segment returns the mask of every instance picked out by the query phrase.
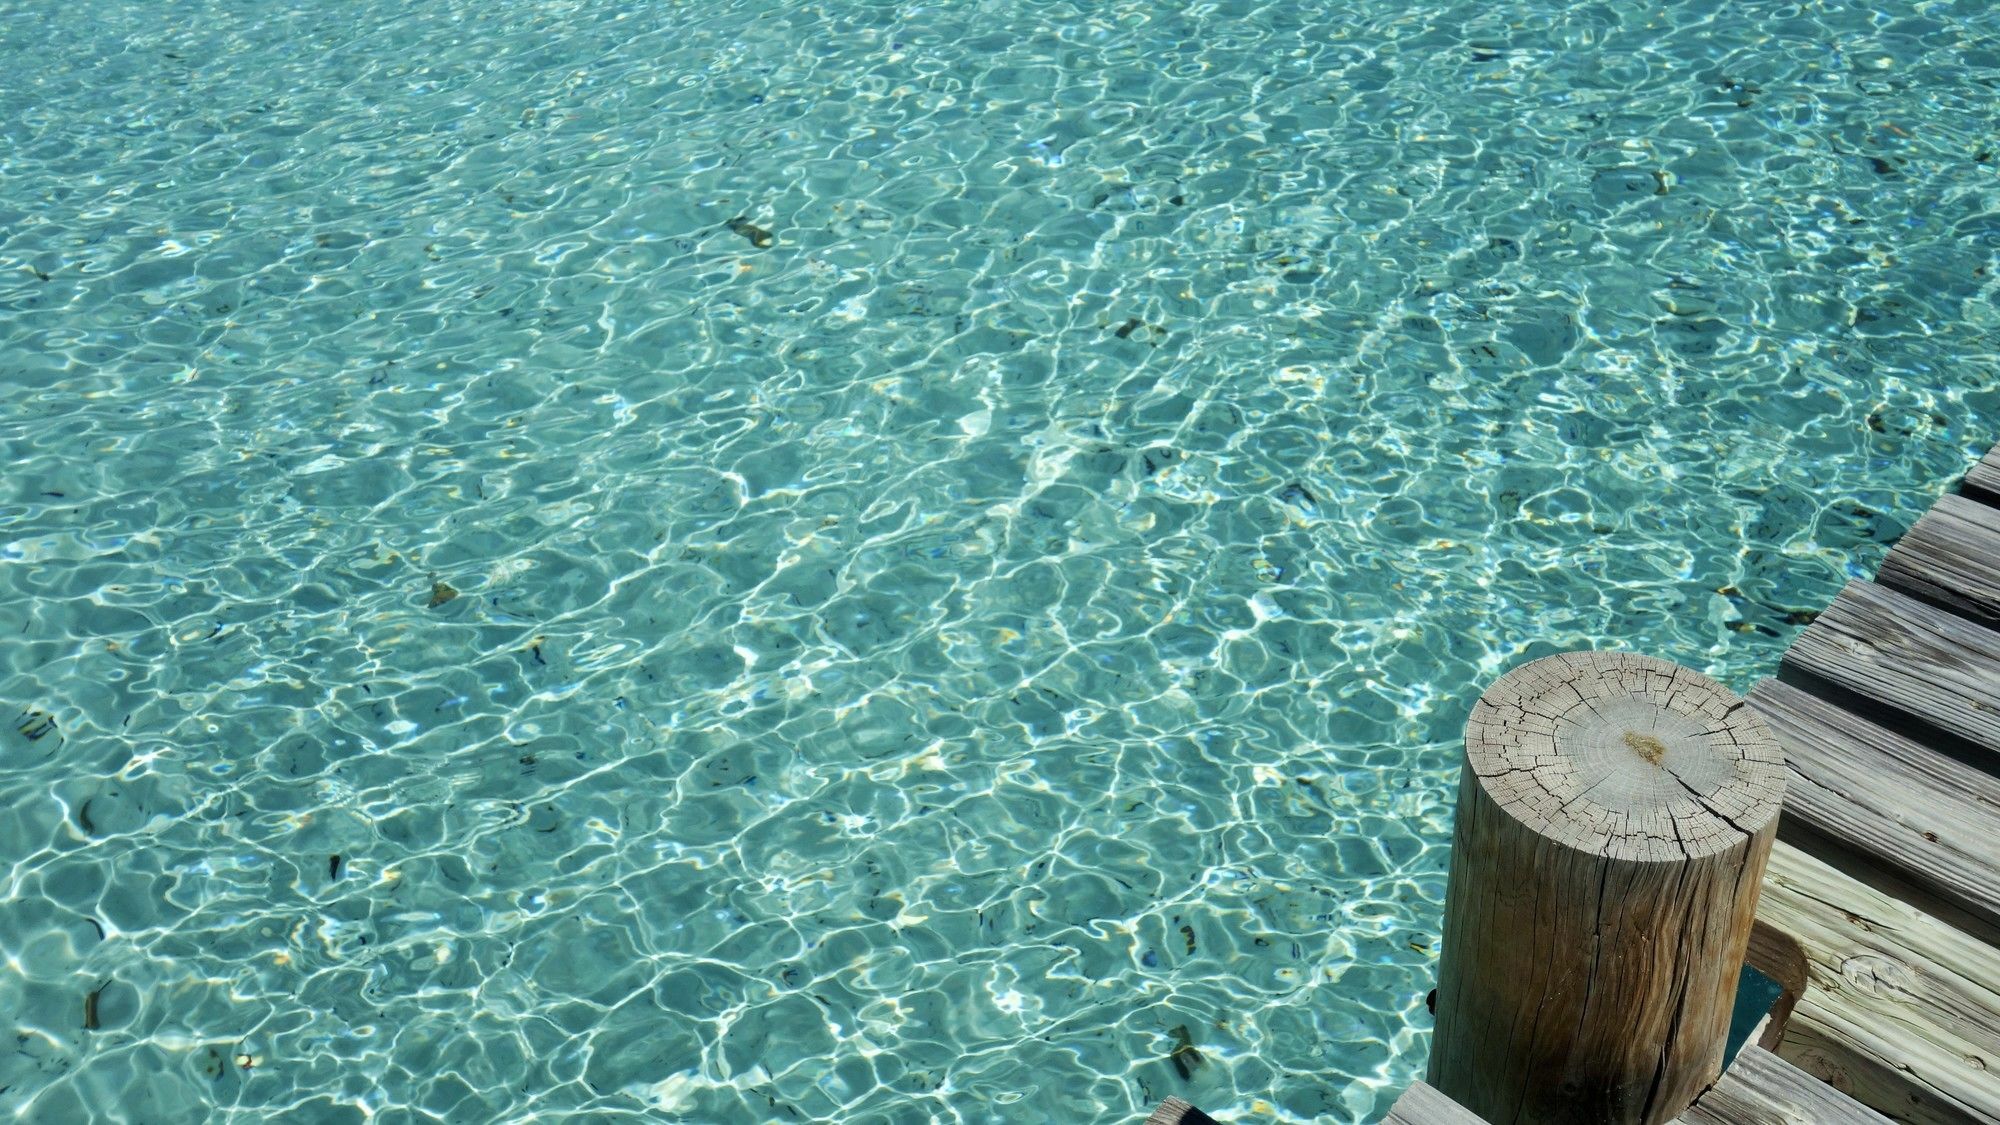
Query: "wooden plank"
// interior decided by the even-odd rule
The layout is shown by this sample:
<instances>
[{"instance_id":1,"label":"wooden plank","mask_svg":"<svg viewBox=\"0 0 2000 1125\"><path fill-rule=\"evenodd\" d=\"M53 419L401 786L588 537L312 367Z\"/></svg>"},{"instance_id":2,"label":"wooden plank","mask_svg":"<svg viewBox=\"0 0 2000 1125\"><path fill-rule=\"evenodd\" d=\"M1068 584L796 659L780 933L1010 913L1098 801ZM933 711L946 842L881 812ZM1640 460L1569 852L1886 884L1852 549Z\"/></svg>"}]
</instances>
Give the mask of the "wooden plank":
<instances>
[{"instance_id":1,"label":"wooden plank","mask_svg":"<svg viewBox=\"0 0 2000 1125\"><path fill-rule=\"evenodd\" d=\"M1790 686L1768 679L1751 690L1750 702L1779 740L1791 775L1786 791L1785 814L1878 862L1924 891L2000 927L2000 780Z\"/></svg>"},{"instance_id":2,"label":"wooden plank","mask_svg":"<svg viewBox=\"0 0 2000 1125\"><path fill-rule=\"evenodd\" d=\"M1429 1085L1419 1081L1408 1087L1383 1120L1381 1125L1485 1125L1481 1119Z\"/></svg>"},{"instance_id":3,"label":"wooden plank","mask_svg":"<svg viewBox=\"0 0 2000 1125\"><path fill-rule=\"evenodd\" d=\"M1177 1096L1168 1096L1148 1117L1143 1125L1219 1125L1212 1117Z\"/></svg>"},{"instance_id":4,"label":"wooden plank","mask_svg":"<svg viewBox=\"0 0 2000 1125\"><path fill-rule=\"evenodd\" d=\"M1964 493L1986 503L2000 505L2000 445L1996 445L1981 462L1968 472L1962 486Z\"/></svg>"},{"instance_id":5,"label":"wooden plank","mask_svg":"<svg viewBox=\"0 0 2000 1125\"><path fill-rule=\"evenodd\" d=\"M1812 1123L1816 1125L1888 1125L1888 1119L1856 1102L1766 1050L1750 1044L1741 1051L1721 1080L1677 1120L1677 1125L1768 1125L1787 1122Z\"/></svg>"},{"instance_id":6,"label":"wooden plank","mask_svg":"<svg viewBox=\"0 0 2000 1125\"><path fill-rule=\"evenodd\" d=\"M1905 534L1881 566L1876 582L1949 610L1989 628L2000 627L2000 509L1961 496L1946 495Z\"/></svg>"},{"instance_id":7,"label":"wooden plank","mask_svg":"<svg viewBox=\"0 0 2000 1125\"><path fill-rule=\"evenodd\" d=\"M2000 1056L2000 952L1904 903L1865 886L1782 841L1774 847L1758 910L1759 920L1796 940L1808 957L1808 987L1789 1018L1777 1053L1876 1111L1903 1122L1964 1124L2000 1122L2000 1083L1993 1074Z\"/></svg>"},{"instance_id":8,"label":"wooden plank","mask_svg":"<svg viewBox=\"0 0 2000 1125\"><path fill-rule=\"evenodd\" d=\"M1796 641L1784 657L1784 666L1819 678L1991 750L2000 751L2000 632L1975 625L1947 612L1865 581L1853 581Z\"/></svg>"},{"instance_id":9,"label":"wooden plank","mask_svg":"<svg viewBox=\"0 0 2000 1125\"><path fill-rule=\"evenodd\" d=\"M1807 985L1808 967L1804 952L1790 936L1777 931L1760 919L1754 924L1745 963L1781 986L1782 993L1756 1029L1757 1045L1774 1050L1780 1041L1782 1029ZM1783 824L1781 819L1780 831L1782 838Z\"/></svg>"}]
</instances>

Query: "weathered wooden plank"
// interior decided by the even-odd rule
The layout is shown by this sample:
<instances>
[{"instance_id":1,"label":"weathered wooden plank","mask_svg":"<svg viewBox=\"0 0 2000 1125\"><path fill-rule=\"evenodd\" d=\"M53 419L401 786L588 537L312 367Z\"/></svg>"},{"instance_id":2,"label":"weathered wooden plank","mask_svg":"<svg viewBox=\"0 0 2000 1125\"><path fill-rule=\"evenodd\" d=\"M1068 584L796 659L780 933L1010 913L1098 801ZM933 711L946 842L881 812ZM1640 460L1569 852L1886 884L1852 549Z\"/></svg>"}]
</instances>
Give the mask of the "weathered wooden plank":
<instances>
[{"instance_id":1,"label":"weathered wooden plank","mask_svg":"<svg viewBox=\"0 0 2000 1125\"><path fill-rule=\"evenodd\" d=\"M1784 811L1837 842L1866 855L1923 890L2000 927L2000 780L1788 685L1767 679L1753 689L1748 699L1780 741L1790 775Z\"/></svg>"},{"instance_id":2,"label":"weathered wooden plank","mask_svg":"<svg viewBox=\"0 0 2000 1125\"><path fill-rule=\"evenodd\" d=\"M2000 951L1904 903L1865 886L1782 841L1774 847L1758 910L1759 920L1797 941L1808 957L1808 987L1789 1018L1777 1053L1853 1098L1899 1121L1964 1125L2000 1121L2000 1081L1995 1081L1995 1060L2000 1060Z\"/></svg>"},{"instance_id":3,"label":"weathered wooden plank","mask_svg":"<svg viewBox=\"0 0 2000 1125\"><path fill-rule=\"evenodd\" d=\"M1212 1117L1179 1097L1169 1095L1148 1117L1143 1125L1219 1125Z\"/></svg>"},{"instance_id":4,"label":"weathered wooden plank","mask_svg":"<svg viewBox=\"0 0 2000 1125\"><path fill-rule=\"evenodd\" d=\"M2000 505L2000 445L1996 445L1979 464L1969 471L1963 483L1963 490L1965 494L1990 504Z\"/></svg>"},{"instance_id":5,"label":"weathered wooden plank","mask_svg":"<svg viewBox=\"0 0 2000 1125\"><path fill-rule=\"evenodd\" d=\"M1760 1047L1749 1045L1740 1052L1720 1081L1677 1120L1677 1125L1771 1125L1794 1122L1816 1125L1887 1125L1888 1119L1842 1094L1825 1083Z\"/></svg>"},{"instance_id":6,"label":"weathered wooden plank","mask_svg":"<svg viewBox=\"0 0 2000 1125\"><path fill-rule=\"evenodd\" d=\"M1864 581L1849 582L1832 606L1801 634L1784 657L1784 664L1921 720L1990 750L2000 750L2000 632L1978 626L1943 610Z\"/></svg>"},{"instance_id":7,"label":"weathered wooden plank","mask_svg":"<svg viewBox=\"0 0 2000 1125\"><path fill-rule=\"evenodd\" d=\"M1791 937L1759 920L1754 924L1745 963L1779 984L1782 993L1757 1029L1757 1044L1771 1050L1778 1045L1783 1026L1807 986L1808 968L1804 952Z\"/></svg>"},{"instance_id":8,"label":"weathered wooden plank","mask_svg":"<svg viewBox=\"0 0 2000 1125\"><path fill-rule=\"evenodd\" d=\"M1905 534L1881 566L1876 582L1945 608L1989 628L2000 627L2000 509L1961 496L1946 495Z\"/></svg>"},{"instance_id":9,"label":"weathered wooden plank","mask_svg":"<svg viewBox=\"0 0 2000 1125\"><path fill-rule=\"evenodd\" d=\"M1424 1082L1419 1081L1412 1084L1401 1096L1383 1120L1381 1125L1485 1125L1481 1119Z\"/></svg>"}]
</instances>

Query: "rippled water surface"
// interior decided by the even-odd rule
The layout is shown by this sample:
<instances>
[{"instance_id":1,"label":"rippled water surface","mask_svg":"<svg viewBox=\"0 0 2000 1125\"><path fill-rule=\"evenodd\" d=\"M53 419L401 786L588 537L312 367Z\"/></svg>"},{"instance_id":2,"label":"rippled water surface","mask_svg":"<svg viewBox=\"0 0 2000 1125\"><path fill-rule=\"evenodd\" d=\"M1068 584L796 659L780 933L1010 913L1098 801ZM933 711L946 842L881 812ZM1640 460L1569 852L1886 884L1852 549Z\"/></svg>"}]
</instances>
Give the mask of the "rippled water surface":
<instances>
[{"instance_id":1,"label":"rippled water surface","mask_svg":"<svg viewBox=\"0 0 2000 1125\"><path fill-rule=\"evenodd\" d=\"M1178 1092L1230 1122L1368 1120L1422 1064L1459 726L1478 686L1530 654L1610 644L1679 659L1742 686L1999 432L2000 14L1966 3L1227 2L655 3L0 0L0 914L0 1113L24 1122L1119 1122Z\"/></svg>"}]
</instances>

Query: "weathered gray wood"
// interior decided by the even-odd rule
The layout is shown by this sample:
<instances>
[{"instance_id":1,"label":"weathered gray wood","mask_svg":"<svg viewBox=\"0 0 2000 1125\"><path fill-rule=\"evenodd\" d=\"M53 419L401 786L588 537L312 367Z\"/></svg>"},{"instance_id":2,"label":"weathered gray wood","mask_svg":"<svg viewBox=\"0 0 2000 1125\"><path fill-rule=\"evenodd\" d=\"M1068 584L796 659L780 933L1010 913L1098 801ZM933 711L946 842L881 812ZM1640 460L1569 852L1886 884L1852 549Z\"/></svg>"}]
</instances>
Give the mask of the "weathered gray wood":
<instances>
[{"instance_id":1,"label":"weathered gray wood","mask_svg":"<svg viewBox=\"0 0 2000 1125\"><path fill-rule=\"evenodd\" d=\"M1943 607L1988 628L2000 627L2000 509L1961 496L1946 495L1904 535L1879 569L1877 583Z\"/></svg>"},{"instance_id":2,"label":"weathered gray wood","mask_svg":"<svg viewBox=\"0 0 2000 1125\"><path fill-rule=\"evenodd\" d=\"M1857 1100L1899 1121L1964 1125L2000 1121L2000 1081L1995 1081L1995 1060L2000 1060L2000 951L1896 899L1865 886L1782 841L1774 847L1757 911L1758 921L1796 940L1808 957L1808 986L1786 1023L1778 1054Z\"/></svg>"},{"instance_id":3,"label":"weathered gray wood","mask_svg":"<svg viewBox=\"0 0 2000 1125\"><path fill-rule=\"evenodd\" d=\"M1143 1125L1218 1125L1213 1118L1179 1097L1170 1096L1154 1109Z\"/></svg>"},{"instance_id":4,"label":"weathered gray wood","mask_svg":"<svg viewBox=\"0 0 2000 1125\"><path fill-rule=\"evenodd\" d=\"M1541 659L1510 672L1486 691L1468 722L1441 956L1436 1023L1428 1083L1487 1121L1655 1125L1669 1121L1716 1078L1761 876L1780 805L1784 773L1776 744L1752 709L1716 682L1665 661L1626 654L1575 653Z\"/></svg>"},{"instance_id":5,"label":"weathered gray wood","mask_svg":"<svg viewBox=\"0 0 2000 1125\"><path fill-rule=\"evenodd\" d=\"M1967 475L1963 483L1963 491L1968 495L1987 503L2000 505L2000 445L1996 445Z\"/></svg>"},{"instance_id":6,"label":"weathered gray wood","mask_svg":"<svg viewBox=\"0 0 2000 1125\"><path fill-rule=\"evenodd\" d=\"M1768 1051L1753 1045L1743 1048L1716 1086L1702 1094L1678 1123L1686 1125L1888 1125L1888 1119L1848 1097Z\"/></svg>"},{"instance_id":7,"label":"weathered gray wood","mask_svg":"<svg viewBox=\"0 0 2000 1125\"><path fill-rule=\"evenodd\" d=\"M1382 1125L1486 1125L1481 1119L1427 1084L1419 1081L1407 1088L1382 1121Z\"/></svg>"},{"instance_id":8,"label":"weathered gray wood","mask_svg":"<svg viewBox=\"0 0 2000 1125\"><path fill-rule=\"evenodd\" d=\"M1789 685L1766 679L1748 697L1781 744L1790 776L1785 799L1786 817L1800 819L1824 835L1877 861L1920 889L2000 927L2000 780L1869 722Z\"/></svg>"},{"instance_id":9,"label":"weathered gray wood","mask_svg":"<svg viewBox=\"0 0 2000 1125\"><path fill-rule=\"evenodd\" d=\"M1844 588L1832 606L1801 634L1784 657L1784 664L1928 723L1988 749L2000 751L2000 632L1976 626L1948 612L1867 582L1854 580Z\"/></svg>"}]
</instances>

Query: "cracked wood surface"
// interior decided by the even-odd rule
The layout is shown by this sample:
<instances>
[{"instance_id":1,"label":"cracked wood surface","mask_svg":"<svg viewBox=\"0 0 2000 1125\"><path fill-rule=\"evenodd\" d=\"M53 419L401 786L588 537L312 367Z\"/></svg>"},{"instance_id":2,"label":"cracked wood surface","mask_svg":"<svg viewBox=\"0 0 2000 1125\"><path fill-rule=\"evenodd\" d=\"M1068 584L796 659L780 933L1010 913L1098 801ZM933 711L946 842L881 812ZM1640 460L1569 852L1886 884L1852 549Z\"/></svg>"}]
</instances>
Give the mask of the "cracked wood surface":
<instances>
[{"instance_id":1,"label":"cracked wood surface","mask_svg":"<svg viewBox=\"0 0 2000 1125\"><path fill-rule=\"evenodd\" d=\"M1754 711L1716 682L1665 661L1627 654L1577 653L1541 659L1510 672L1486 691L1468 722L1448 896L1429 1084L1488 1122L1667 1122L1717 1076L1736 984L1783 788L1783 767L1776 744Z\"/></svg>"},{"instance_id":2,"label":"cracked wood surface","mask_svg":"<svg viewBox=\"0 0 2000 1125\"><path fill-rule=\"evenodd\" d=\"M1796 941L1808 958L1808 985L1787 1022L1777 1054L1857 1100L1899 1121L1964 1125L2000 1120L2000 950L1856 880L1788 844L1773 848L1757 920Z\"/></svg>"},{"instance_id":3,"label":"cracked wood surface","mask_svg":"<svg viewBox=\"0 0 2000 1125\"><path fill-rule=\"evenodd\" d=\"M1501 677L1475 706L1466 731L1468 767L1497 804L1532 830L1571 847L1631 860L1675 861L1731 847L1775 816L1784 773L1776 744L1739 698L1710 679L1666 661L1624 653L1579 653L1537 660Z\"/></svg>"}]
</instances>

